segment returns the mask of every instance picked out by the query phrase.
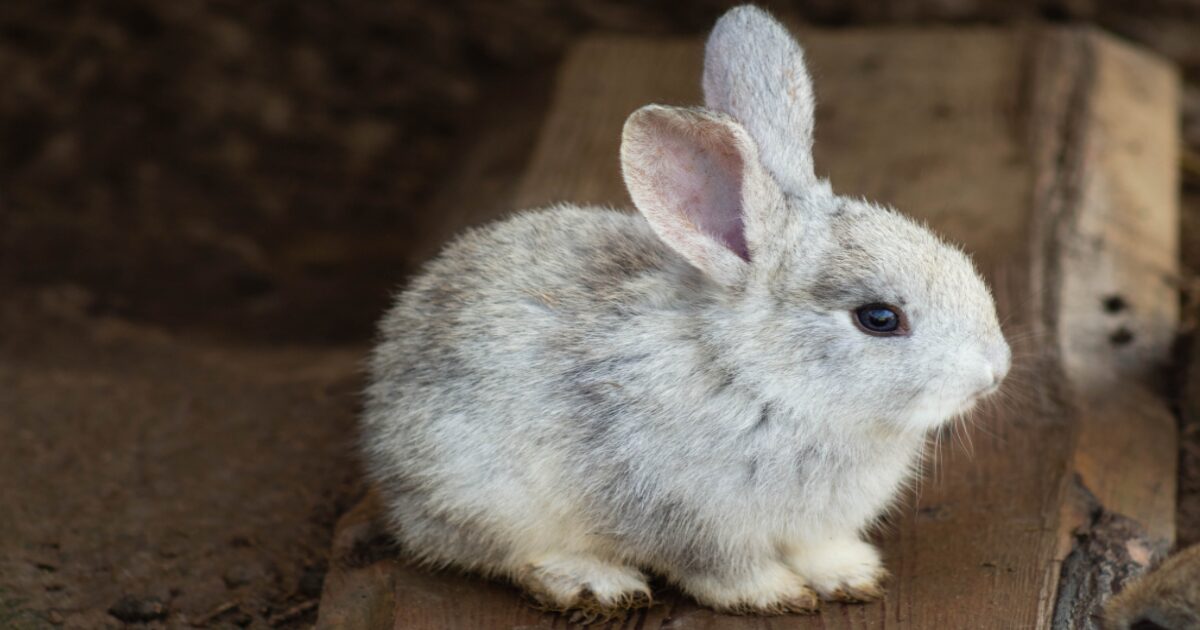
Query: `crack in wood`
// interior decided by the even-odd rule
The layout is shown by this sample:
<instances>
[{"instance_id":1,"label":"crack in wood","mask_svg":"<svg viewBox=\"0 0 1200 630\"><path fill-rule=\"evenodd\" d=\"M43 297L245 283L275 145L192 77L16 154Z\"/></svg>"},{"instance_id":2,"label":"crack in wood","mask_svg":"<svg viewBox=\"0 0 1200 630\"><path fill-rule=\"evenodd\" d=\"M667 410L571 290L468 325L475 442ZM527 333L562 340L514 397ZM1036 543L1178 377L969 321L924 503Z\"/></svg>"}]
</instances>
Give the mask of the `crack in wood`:
<instances>
[{"instance_id":1,"label":"crack in wood","mask_svg":"<svg viewBox=\"0 0 1200 630\"><path fill-rule=\"evenodd\" d=\"M1153 538L1140 523L1123 515L1106 510L1077 475L1071 486L1072 499L1080 503L1082 512L1088 516L1086 522L1074 531L1072 549L1063 562L1059 579L1059 588L1051 628L1058 629L1100 630L1103 626L1101 617L1104 603L1134 579L1144 574L1166 556L1171 541Z\"/></svg>"}]
</instances>

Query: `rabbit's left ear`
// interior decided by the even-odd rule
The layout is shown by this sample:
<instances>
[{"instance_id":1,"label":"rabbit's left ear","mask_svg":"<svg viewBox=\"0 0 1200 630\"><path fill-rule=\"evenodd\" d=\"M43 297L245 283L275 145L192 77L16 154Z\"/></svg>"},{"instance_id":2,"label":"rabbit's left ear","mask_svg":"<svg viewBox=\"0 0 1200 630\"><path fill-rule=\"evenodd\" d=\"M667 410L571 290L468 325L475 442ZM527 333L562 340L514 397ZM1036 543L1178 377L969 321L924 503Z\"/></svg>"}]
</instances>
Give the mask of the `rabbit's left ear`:
<instances>
[{"instance_id":1,"label":"rabbit's left ear","mask_svg":"<svg viewBox=\"0 0 1200 630\"><path fill-rule=\"evenodd\" d=\"M662 240L719 284L731 286L744 279L752 261L767 249L785 206L781 190L759 161L757 147L744 128L726 115L706 110L649 105L631 114L624 127L621 149L622 172L633 202Z\"/></svg>"},{"instance_id":2,"label":"rabbit's left ear","mask_svg":"<svg viewBox=\"0 0 1200 630\"><path fill-rule=\"evenodd\" d=\"M703 86L707 108L727 113L743 125L758 145L762 162L786 192L801 193L816 183L812 159L814 96L800 47L783 26L768 13L754 6L744 5L730 10L719 19L708 39L705 54Z\"/></svg>"}]
</instances>

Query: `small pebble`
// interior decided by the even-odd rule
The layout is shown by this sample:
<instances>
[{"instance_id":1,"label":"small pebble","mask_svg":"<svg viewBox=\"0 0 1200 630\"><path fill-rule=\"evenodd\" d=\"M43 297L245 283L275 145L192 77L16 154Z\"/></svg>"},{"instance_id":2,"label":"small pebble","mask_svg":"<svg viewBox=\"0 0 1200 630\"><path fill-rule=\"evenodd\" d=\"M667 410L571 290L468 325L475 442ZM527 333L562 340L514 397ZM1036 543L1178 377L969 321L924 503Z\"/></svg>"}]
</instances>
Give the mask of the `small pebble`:
<instances>
[{"instance_id":1,"label":"small pebble","mask_svg":"<svg viewBox=\"0 0 1200 630\"><path fill-rule=\"evenodd\" d=\"M241 565L236 565L227 570L223 576L223 580L227 589L235 589L248 584L252 582L257 574L255 570L249 567Z\"/></svg>"},{"instance_id":2,"label":"small pebble","mask_svg":"<svg viewBox=\"0 0 1200 630\"><path fill-rule=\"evenodd\" d=\"M304 571L299 580L297 589L300 594L307 598L318 598L321 593L325 576L324 571L316 568L309 568Z\"/></svg>"},{"instance_id":3,"label":"small pebble","mask_svg":"<svg viewBox=\"0 0 1200 630\"><path fill-rule=\"evenodd\" d=\"M135 623L151 621L165 618L167 614L167 607L162 601L154 597L138 597L127 594L111 606L108 611L110 615L125 623Z\"/></svg>"}]
</instances>

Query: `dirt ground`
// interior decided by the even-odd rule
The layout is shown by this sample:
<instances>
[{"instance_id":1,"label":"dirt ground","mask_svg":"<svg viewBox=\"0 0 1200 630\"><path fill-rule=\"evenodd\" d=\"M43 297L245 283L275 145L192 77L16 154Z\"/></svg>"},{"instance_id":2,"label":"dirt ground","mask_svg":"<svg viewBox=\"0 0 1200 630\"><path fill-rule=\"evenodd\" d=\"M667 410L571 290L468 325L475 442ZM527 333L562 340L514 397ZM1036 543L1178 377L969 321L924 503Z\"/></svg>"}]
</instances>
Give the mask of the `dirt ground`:
<instances>
[{"instance_id":1,"label":"dirt ground","mask_svg":"<svg viewBox=\"0 0 1200 630\"><path fill-rule=\"evenodd\" d=\"M0 521L0 627L39 627L47 622L76 627L120 626L119 621L199 622L208 616L226 623L266 619L282 623L292 607L311 605L319 594L331 524L355 490L355 466L347 454L356 402L358 349L258 348L189 338L149 325L89 313L94 297L81 288L59 287L9 293L0 310L0 416L5 428L0 445L0 490L5 502ZM310 618L304 608L293 617Z\"/></svg>"},{"instance_id":2,"label":"dirt ground","mask_svg":"<svg viewBox=\"0 0 1200 630\"><path fill-rule=\"evenodd\" d=\"M654 2L523 0L501 3L340 0L234 2L221 0L0 2L0 270L0 627L305 626L314 620L333 522L361 491L353 444L361 359L390 293L437 245L460 215L445 184L482 145L492 158L476 178L502 199L506 183L524 164L557 60L575 36L590 29L653 34L701 33L730 1ZM1013 23L1037 20L1094 22L1164 53L1181 64L1187 83L1182 137L1191 157L1184 178L1184 256L1191 279L1200 271L1200 77L1200 1L1000 0L811 1L764 3L786 18L834 27L902 23ZM1199 404L1186 424L1179 532L1181 542L1200 542L1200 416ZM1200 321L1200 290L1185 300L1189 335ZM497 130L497 111L523 123Z\"/></svg>"}]
</instances>

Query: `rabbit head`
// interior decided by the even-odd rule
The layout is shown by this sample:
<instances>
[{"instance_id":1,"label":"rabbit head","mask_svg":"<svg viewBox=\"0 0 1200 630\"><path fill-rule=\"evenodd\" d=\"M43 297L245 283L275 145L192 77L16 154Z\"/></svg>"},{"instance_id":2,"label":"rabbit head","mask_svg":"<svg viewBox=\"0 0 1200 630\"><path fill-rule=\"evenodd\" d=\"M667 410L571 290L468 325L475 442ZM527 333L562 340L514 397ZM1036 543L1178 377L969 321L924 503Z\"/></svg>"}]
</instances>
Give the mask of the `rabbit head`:
<instances>
[{"instance_id":1,"label":"rabbit head","mask_svg":"<svg viewBox=\"0 0 1200 630\"><path fill-rule=\"evenodd\" d=\"M621 151L622 171L633 201L659 237L707 277L717 303L706 316L706 334L723 348L738 376L808 415L838 422L876 423L925 430L970 409L978 399L996 390L1009 368L1010 356L989 290L965 254L899 213L875 204L837 196L814 172L812 152L814 97L800 47L780 24L761 9L747 6L731 10L717 24L707 43L703 81L705 108L646 106L630 116L624 128Z\"/></svg>"}]
</instances>

